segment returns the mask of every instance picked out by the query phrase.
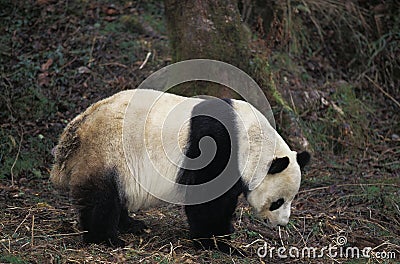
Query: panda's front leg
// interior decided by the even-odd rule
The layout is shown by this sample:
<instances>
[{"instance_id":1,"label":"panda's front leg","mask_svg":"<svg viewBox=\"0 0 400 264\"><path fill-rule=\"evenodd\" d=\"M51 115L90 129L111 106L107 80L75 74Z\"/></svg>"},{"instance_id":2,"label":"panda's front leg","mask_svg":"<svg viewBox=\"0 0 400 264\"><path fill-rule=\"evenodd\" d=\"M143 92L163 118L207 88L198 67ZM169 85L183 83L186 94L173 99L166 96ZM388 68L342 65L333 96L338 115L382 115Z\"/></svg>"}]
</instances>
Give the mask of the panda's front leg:
<instances>
[{"instance_id":1,"label":"panda's front leg","mask_svg":"<svg viewBox=\"0 0 400 264\"><path fill-rule=\"evenodd\" d=\"M229 254L235 251L235 249L229 245L230 236L234 231L232 223L233 214L237 204L237 197L229 197L223 195L223 196L207 203L196 205L189 205L185 206L185 210L188 220L192 240L193 238L194 246L198 249L217 249L225 253Z\"/></svg>"}]
</instances>

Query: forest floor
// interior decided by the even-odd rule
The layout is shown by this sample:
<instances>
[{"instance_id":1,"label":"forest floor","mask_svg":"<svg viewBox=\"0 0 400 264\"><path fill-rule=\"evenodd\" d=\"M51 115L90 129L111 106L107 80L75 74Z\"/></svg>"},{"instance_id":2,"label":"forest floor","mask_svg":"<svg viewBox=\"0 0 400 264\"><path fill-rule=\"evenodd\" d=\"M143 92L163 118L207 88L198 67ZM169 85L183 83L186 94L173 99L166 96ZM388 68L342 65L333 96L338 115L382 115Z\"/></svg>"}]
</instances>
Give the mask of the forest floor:
<instances>
[{"instance_id":1,"label":"forest floor","mask_svg":"<svg viewBox=\"0 0 400 264\"><path fill-rule=\"evenodd\" d=\"M98 245L83 244L76 219L76 212L67 197L53 189L48 179L52 161L51 151L64 127L71 119L91 104L116 92L137 87L151 73L171 63L161 4L157 2L127 1L123 4L107 4L103 1L60 1L46 0L9 2L0 0L3 9L0 13L0 199L0 263L400 263L400 172L399 109L382 93L368 90L347 94L345 99L335 92L343 89L343 80L339 78L321 84L311 75L302 79L294 71L279 64L283 56L276 55L270 66L276 66L276 85L290 85L296 89L309 85L314 89L319 86L335 91L318 100L316 110L302 111L300 116L314 149L312 161L305 171L300 191L293 204L291 220L287 227L274 229L255 217L245 199L241 197L234 223L236 231L231 242L233 246L242 250L247 256L231 256L215 251L197 251L192 248L184 211L177 205L167 205L136 213L136 218L145 221L149 228L143 236L121 235L129 246L113 249ZM330 111L346 114L354 110L354 104L364 105L360 124L351 119L355 112L342 124L336 125L347 118L335 119ZM360 131L362 136L351 140L345 140ZM279 107L274 107L279 128ZM336 132L325 136L332 129L334 123ZM321 127L312 126L318 121ZM150 59L144 63L147 53ZM346 81L346 87L354 85Z\"/></svg>"}]
</instances>

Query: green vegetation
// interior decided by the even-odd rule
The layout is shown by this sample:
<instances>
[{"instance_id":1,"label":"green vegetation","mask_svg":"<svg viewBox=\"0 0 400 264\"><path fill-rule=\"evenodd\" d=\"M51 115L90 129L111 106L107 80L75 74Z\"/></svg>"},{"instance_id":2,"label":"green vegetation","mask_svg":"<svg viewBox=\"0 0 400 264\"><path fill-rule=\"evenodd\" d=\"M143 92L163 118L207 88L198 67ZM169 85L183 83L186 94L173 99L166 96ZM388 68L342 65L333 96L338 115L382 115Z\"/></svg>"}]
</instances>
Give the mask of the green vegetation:
<instances>
[{"instance_id":1,"label":"green vegetation","mask_svg":"<svg viewBox=\"0 0 400 264\"><path fill-rule=\"evenodd\" d=\"M19 256L9 255L3 255L5 256L0 256L0 261L12 264L22 264L29 263L23 259L18 257Z\"/></svg>"},{"instance_id":2,"label":"green vegetation","mask_svg":"<svg viewBox=\"0 0 400 264\"><path fill-rule=\"evenodd\" d=\"M308 138L318 152L330 151L335 154L339 154L346 152L350 154L364 149L366 144L370 142L372 136L367 128L370 126L369 122L368 115L374 113L365 104L356 97L353 87L347 84L336 85L336 91L330 95L330 101L324 99L323 106L313 119L303 121L305 127L311 130L308 134Z\"/></svg>"},{"instance_id":3,"label":"green vegetation","mask_svg":"<svg viewBox=\"0 0 400 264\"><path fill-rule=\"evenodd\" d=\"M47 1L18 1L11 4L4 3L5 8L1 12L0 38L0 100L5 103L0 104L0 119L2 123L0 129L0 179L40 178L47 177L49 165L52 159L50 152L66 121L64 113L77 113L93 101L89 99L94 93L103 94L101 97L112 94L117 89L137 86L142 77L134 76L122 79L116 76L126 75L128 66L144 59L148 51L152 51L151 42L144 41L137 36L145 33L138 18L138 12L146 14L148 21L153 16L154 10L159 4L146 4L150 9L149 13L140 6L129 6L130 2L125 1L126 9L122 6L117 9L110 3L103 6L99 3L92 5L87 1L59 2L47 6ZM157 12L153 25L162 24ZM59 123L59 125L48 129L48 123ZM112 21L102 20L106 18L109 12ZM117 17L113 12L126 14ZM133 14L129 13L132 8L136 9ZM118 56L117 62L112 60ZM131 35L126 37L128 31ZM110 67L116 67L111 71Z\"/></svg>"},{"instance_id":4,"label":"green vegetation","mask_svg":"<svg viewBox=\"0 0 400 264\"><path fill-rule=\"evenodd\" d=\"M273 1L272 27L262 29L257 20L255 2L249 20L251 53L250 72L259 85L272 94L271 102L279 131L285 136L290 135L292 122L298 122L314 151L311 164L305 171L300 191L292 205L292 217L287 228L274 229L259 219L242 198L237 211L232 245L247 252L247 257L229 256L213 251L196 251L192 248L184 215L178 206L138 212L137 217L146 221L151 230L143 236L122 235L129 244L125 249L109 249L103 246L82 244L74 213L67 198L56 193L47 181L52 161L51 151L66 123L92 103L119 91L137 87L144 78L171 62L162 1L96 1L86 0L68 1L28 0L18 1L0 0L0 86L0 263L62 263L67 262L130 263L261 263L256 254L258 243L250 244L261 238L271 245L324 246L334 242L338 234L345 234L351 244L361 247L369 246L388 251L399 252L400 238L399 146L400 120L398 104L400 69L399 60L400 8L395 0L346 2L342 1ZM336 259L344 263L394 263L393 260ZM282 259L261 259L266 263L281 263ZM149 51L151 55L145 66L139 70ZM283 118L282 112L289 113L289 121ZM324 260L307 260L303 262L319 263Z\"/></svg>"}]
</instances>

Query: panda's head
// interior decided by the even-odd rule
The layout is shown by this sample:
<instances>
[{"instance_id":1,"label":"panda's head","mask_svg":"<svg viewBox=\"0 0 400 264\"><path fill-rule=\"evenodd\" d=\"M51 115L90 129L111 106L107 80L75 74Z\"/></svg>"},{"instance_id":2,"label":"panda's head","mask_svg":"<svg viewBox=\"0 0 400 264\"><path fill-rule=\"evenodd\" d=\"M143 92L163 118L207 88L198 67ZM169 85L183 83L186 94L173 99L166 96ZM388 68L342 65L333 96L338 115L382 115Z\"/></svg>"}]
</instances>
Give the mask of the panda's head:
<instances>
[{"instance_id":1,"label":"panda's head","mask_svg":"<svg viewBox=\"0 0 400 264\"><path fill-rule=\"evenodd\" d=\"M294 151L290 151L286 156L276 157L272 162L266 176L260 184L255 189L248 192L247 199L250 204L255 210L258 216L259 217L270 222L274 226L285 226L289 221L292 201L299 190L301 178L301 169L310 161L310 154L307 152L298 153Z\"/></svg>"}]
</instances>

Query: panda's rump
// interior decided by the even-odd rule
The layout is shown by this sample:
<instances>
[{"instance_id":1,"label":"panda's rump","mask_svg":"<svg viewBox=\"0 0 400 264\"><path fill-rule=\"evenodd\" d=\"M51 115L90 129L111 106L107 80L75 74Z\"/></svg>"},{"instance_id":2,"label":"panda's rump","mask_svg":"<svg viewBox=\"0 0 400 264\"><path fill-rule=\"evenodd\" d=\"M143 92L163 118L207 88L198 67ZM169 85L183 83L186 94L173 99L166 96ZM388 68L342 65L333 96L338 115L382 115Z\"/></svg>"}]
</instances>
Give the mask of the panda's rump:
<instances>
[{"instance_id":1,"label":"panda's rump","mask_svg":"<svg viewBox=\"0 0 400 264\"><path fill-rule=\"evenodd\" d=\"M98 175L93 171L100 171L116 165L111 162L110 157L116 157L115 150L118 154L118 145L122 142L117 137L112 137L121 133L123 113L127 103L127 92L122 92L98 102L89 107L88 109L73 119L65 129L61 136L58 144L55 148L54 155L55 161L49 177L56 187L63 189L68 189L70 185L85 181L91 175Z\"/></svg>"}]
</instances>

